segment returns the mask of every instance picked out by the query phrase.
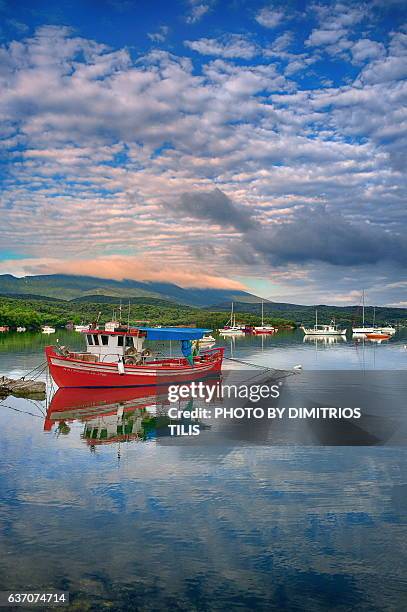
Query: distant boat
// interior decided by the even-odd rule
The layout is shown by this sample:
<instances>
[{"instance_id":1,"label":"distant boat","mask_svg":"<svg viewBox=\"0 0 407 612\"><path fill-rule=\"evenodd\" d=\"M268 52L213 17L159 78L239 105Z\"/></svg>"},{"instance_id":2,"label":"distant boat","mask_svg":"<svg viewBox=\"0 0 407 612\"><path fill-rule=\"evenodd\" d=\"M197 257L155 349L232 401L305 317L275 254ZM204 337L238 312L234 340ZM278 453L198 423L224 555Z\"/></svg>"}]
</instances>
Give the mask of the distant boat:
<instances>
[{"instance_id":1,"label":"distant boat","mask_svg":"<svg viewBox=\"0 0 407 612\"><path fill-rule=\"evenodd\" d=\"M396 328L393 326L389 325L387 326L386 326L378 328L378 331L383 332L381 333L393 335L396 333Z\"/></svg>"},{"instance_id":2,"label":"distant boat","mask_svg":"<svg viewBox=\"0 0 407 612\"><path fill-rule=\"evenodd\" d=\"M3 325L1 325L0 328L0 333L8 332L9 330L9 326Z\"/></svg>"},{"instance_id":3,"label":"distant boat","mask_svg":"<svg viewBox=\"0 0 407 612\"><path fill-rule=\"evenodd\" d=\"M201 345L207 344L211 344L216 343L216 338L209 334L208 335L204 335L201 339L197 341Z\"/></svg>"},{"instance_id":4,"label":"distant boat","mask_svg":"<svg viewBox=\"0 0 407 612\"><path fill-rule=\"evenodd\" d=\"M301 326L302 331L307 335L322 336L346 336L346 329L340 329L333 318L329 324L318 324L318 315L316 309L315 314L315 324L312 328L308 328Z\"/></svg>"},{"instance_id":5,"label":"distant boat","mask_svg":"<svg viewBox=\"0 0 407 612\"><path fill-rule=\"evenodd\" d=\"M395 327L391 325L380 326L376 326L375 322L376 314L376 307L374 307L373 312L373 322L372 326L365 326L365 293L363 290L362 295L362 327L353 327L352 330L354 335L362 334L366 334L381 333L393 335L396 333Z\"/></svg>"},{"instance_id":6,"label":"distant boat","mask_svg":"<svg viewBox=\"0 0 407 612\"><path fill-rule=\"evenodd\" d=\"M74 330L77 332L81 332L88 331L90 328L90 324L86 325L82 324L78 325L74 325Z\"/></svg>"},{"instance_id":7,"label":"distant boat","mask_svg":"<svg viewBox=\"0 0 407 612\"><path fill-rule=\"evenodd\" d=\"M236 317L234 313L234 305L232 301L231 308L231 314L229 319L224 328L219 329L219 334L224 335L243 335L244 332L241 326L236 325Z\"/></svg>"},{"instance_id":8,"label":"distant boat","mask_svg":"<svg viewBox=\"0 0 407 612\"><path fill-rule=\"evenodd\" d=\"M43 325L41 329L43 334L52 334L56 331L54 327L46 325Z\"/></svg>"},{"instance_id":9,"label":"distant boat","mask_svg":"<svg viewBox=\"0 0 407 612\"><path fill-rule=\"evenodd\" d=\"M360 327L352 327L352 330L353 334L363 334L374 333L379 330L377 330L374 325L374 321L372 326L366 326L365 323L365 293L363 290L362 295L362 326Z\"/></svg>"},{"instance_id":10,"label":"distant boat","mask_svg":"<svg viewBox=\"0 0 407 612\"><path fill-rule=\"evenodd\" d=\"M26 331L26 327L22 326L18 326L16 329L17 332L22 333L20 332L24 332Z\"/></svg>"},{"instance_id":11,"label":"distant boat","mask_svg":"<svg viewBox=\"0 0 407 612\"><path fill-rule=\"evenodd\" d=\"M270 325L264 325L264 301L262 301L262 317L261 326L255 326L254 329L253 333L256 335L265 334L272 334L276 331L274 327Z\"/></svg>"}]
</instances>

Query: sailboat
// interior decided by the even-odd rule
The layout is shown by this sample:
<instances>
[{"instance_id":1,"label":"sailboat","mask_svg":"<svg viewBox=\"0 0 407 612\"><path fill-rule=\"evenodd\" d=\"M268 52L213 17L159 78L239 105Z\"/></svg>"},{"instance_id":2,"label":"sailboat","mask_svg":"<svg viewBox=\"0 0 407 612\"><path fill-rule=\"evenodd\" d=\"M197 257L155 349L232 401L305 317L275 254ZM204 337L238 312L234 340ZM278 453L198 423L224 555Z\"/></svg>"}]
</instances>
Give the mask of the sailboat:
<instances>
[{"instance_id":1,"label":"sailboat","mask_svg":"<svg viewBox=\"0 0 407 612\"><path fill-rule=\"evenodd\" d=\"M228 321L224 327L218 330L219 334L224 335L243 335L244 333L243 329L239 326L236 325L236 316L234 313L234 305L232 301L231 306L231 313L230 317Z\"/></svg>"},{"instance_id":2,"label":"sailboat","mask_svg":"<svg viewBox=\"0 0 407 612\"><path fill-rule=\"evenodd\" d=\"M307 335L322 336L342 336L346 335L346 329L340 329L333 318L329 324L318 324L318 314L316 308L315 315L315 324L312 328L308 328L301 326L302 331Z\"/></svg>"},{"instance_id":3,"label":"sailboat","mask_svg":"<svg viewBox=\"0 0 407 612\"><path fill-rule=\"evenodd\" d=\"M254 334L258 335L263 334L272 334L275 332L275 328L272 326L268 325L264 325L264 302L262 299L262 315L261 326L255 326L254 329Z\"/></svg>"},{"instance_id":4,"label":"sailboat","mask_svg":"<svg viewBox=\"0 0 407 612\"><path fill-rule=\"evenodd\" d=\"M352 331L354 335L363 334L373 334L377 333L388 334L392 335L396 333L396 329L390 325L386 325L381 327L375 325L375 312L376 308L374 306L373 317L373 325L369 326L365 325L365 294L363 290L362 295L362 327L353 327Z\"/></svg>"}]
</instances>

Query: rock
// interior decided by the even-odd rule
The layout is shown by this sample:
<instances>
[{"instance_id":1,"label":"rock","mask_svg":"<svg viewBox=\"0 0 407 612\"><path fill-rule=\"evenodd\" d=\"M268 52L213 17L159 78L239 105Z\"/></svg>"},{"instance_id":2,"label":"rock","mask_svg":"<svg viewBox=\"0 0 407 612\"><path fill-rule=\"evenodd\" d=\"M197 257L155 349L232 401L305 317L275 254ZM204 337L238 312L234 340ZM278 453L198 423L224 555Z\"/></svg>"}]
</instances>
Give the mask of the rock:
<instances>
[{"instance_id":1,"label":"rock","mask_svg":"<svg viewBox=\"0 0 407 612\"><path fill-rule=\"evenodd\" d=\"M4 376L0 378L0 395L3 396L13 395L19 397L23 397L39 399L45 399L46 393L46 386L44 382L31 380L21 379L15 380Z\"/></svg>"}]
</instances>

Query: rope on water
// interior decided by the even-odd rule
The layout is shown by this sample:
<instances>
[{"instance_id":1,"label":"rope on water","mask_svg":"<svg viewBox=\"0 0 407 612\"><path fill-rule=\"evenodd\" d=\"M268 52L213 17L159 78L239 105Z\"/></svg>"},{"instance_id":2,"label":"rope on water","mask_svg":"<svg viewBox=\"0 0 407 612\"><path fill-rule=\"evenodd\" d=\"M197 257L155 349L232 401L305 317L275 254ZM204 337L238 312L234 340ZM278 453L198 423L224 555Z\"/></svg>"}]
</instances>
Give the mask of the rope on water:
<instances>
[{"instance_id":1,"label":"rope on water","mask_svg":"<svg viewBox=\"0 0 407 612\"><path fill-rule=\"evenodd\" d=\"M264 366L250 362L234 358L226 357L223 359L226 360L239 363L244 365L263 370L265 372L267 371L275 374L280 376L281 378L290 376L296 374L297 372L293 370L281 370Z\"/></svg>"},{"instance_id":2,"label":"rope on water","mask_svg":"<svg viewBox=\"0 0 407 612\"><path fill-rule=\"evenodd\" d=\"M44 418L43 415L40 415L23 410L21 410L15 407L5 404L2 401L0 404L0 407L8 408L9 409L16 412L20 413L27 414L34 417L43 419Z\"/></svg>"}]
</instances>

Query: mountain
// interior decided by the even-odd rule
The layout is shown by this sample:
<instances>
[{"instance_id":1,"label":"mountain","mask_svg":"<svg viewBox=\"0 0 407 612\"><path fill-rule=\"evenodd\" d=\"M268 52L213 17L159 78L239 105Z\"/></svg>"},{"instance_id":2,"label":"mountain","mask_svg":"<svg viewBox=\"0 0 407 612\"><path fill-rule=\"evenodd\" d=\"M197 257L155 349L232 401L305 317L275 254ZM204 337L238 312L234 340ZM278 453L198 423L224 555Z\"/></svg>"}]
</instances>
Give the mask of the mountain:
<instances>
[{"instance_id":1,"label":"mountain","mask_svg":"<svg viewBox=\"0 0 407 612\"><path fill-rule=\"evenodd\" d=\"M360 321L362 314L361 307L356 305L352 306L318 305L304 305L264 301L264 316L270 316L290 319L298 323L311 324L315 323L315 311L317 308L318 314L318 318L321 323L328 322L333 318L339 323L344 323L349 325L356 321ZM393 308L384 306L375 308L375 314L372 306L365 307L365 319L368 324L372 324L374 316L377 323L384 323L388 322L397 323L407 320L407 308ZM257 314L261 314L261 308L259 302L253 303L234 301L234 309L236 313L242 312L246 313ZM223 302L210 306L211 310L222 311L228 312L230 308L230 302Z\"/></svg>"},{"instance_id":2,"label":"mountain","mask_svg":"<svg viewBox=\"0 0 407 612\"><path fill-rule=\"evenodd\" d=\"M94 277L56 274L50 275L27 276L20 278L8 274L0 275L0 294L12 296L33 295L69 300L87 299L87 301L104 301L105 297L127 300L129 298L151 298L168 301L191 306L204 307L223 302L229 303L229 309L231 301L238 301L244 303L258 302L259 298L249 293L243 291L203 288L191 288L185 289L174 284L166 283L142 282L131 280L119 281Z\"/></svg>"},{"instance_id":3,"label":"mountain","mask_svg":"<svg viewBox=\"0 0 407 612\"><path fill-rule=\"evenodd\" d=\"M131 305L149 304L157 307L173 307L177 305L202 308L213 311L229 311L233 300L236 312L242 312L259 315L261 298L243 291L202 288L194 288L184 289L174 284L166 283L142 282L131 280L118 281L93 277L56 274L50 275L27 276L20 278L9 275L0 275L0 295L29 300L30 299L63 300L80 303L117 304L122 298L124 308L130 298ZM328 305L311 306L268 301L264 300L264 311L265 315L293 320L299 323L314 323L316 307L320 322L327 322L334 317L338 322L349 324L361 318L361 311L359 306L347 306L343 307ZM375 315L377 322L397 322L407 320L407 309L399 308L377 307ZM371 321L373 317L373 307L366 307L366 321Z\"/></svg>"}]
</instances>

